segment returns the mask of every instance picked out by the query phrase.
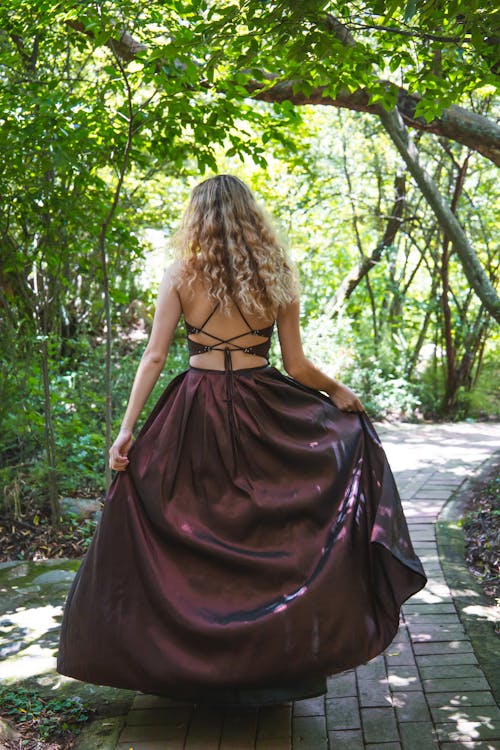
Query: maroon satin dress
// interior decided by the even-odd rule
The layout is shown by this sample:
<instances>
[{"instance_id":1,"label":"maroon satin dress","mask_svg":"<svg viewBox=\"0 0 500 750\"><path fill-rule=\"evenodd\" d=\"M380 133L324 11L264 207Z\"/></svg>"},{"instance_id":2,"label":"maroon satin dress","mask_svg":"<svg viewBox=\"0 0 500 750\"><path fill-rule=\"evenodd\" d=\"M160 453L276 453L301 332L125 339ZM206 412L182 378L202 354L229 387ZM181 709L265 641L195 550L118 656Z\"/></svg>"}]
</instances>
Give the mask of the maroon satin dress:
<instances>
[{"instance_id":1,"label":"maroon satin dress","mask_svg":"<svg viewBox=\"0 0 500 750\"><path fill-rule=\"evenodd\" d=\"M425 586L426 576L412 546L393 476L376 432L365 414L341 412L325 394L304 386L269 365L233 370L230 351L239 350L267 358L273 326L256 331L249 326L241 335L226 341L204 330L211 316L199 329L186 323L190 355L223 348L225 371L191 367L170 382L130 448L128 469L115 475L96 532L69 591L62 623L57 671L80 680L196 701L243 702L278 700L322 693L327 675L341 672L372 659L390 644L398 628L401 603ZM250 332L266 339L255 346L241 347L236 340ZM188 338L202 331L215 342L207 347Z\"/></svg>"}]
</instances>

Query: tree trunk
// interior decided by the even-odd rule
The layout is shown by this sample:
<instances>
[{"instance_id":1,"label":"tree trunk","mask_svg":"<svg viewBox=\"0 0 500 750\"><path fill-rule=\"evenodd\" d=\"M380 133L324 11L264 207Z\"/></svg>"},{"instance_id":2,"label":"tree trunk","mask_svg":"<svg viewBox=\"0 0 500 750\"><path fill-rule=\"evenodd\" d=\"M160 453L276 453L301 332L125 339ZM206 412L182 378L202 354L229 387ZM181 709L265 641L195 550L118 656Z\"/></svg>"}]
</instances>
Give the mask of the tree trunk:
<instances>
[{"instance_id":1,"label":"tree trunk","mask_svg":"<svg viewBox=\"0 0 500 750\"><path fill-rule=\"evenodd\" d=\"M103 300L106 328L105 391L105 474L106 488L109 488L111 481L111 469L109 465L109 451L111 446L112 430L112 391L111 372L112 338L111 306L107 255L106 246L107 233L117 209L129 160L134 131L133 96L126 73L115 51L115 58L122 74L126 91L128 114L127 136L119 172L118 178L110 208L102 224L98 242L101 262L101 269L103 277Z\"/></svg>"},{"instance_id":2,"label":"tree trunk","mask_svg":"<svg viewBox=\"0 0 500 750\"><path fill-rule=\"evenodd\" d=\"M428 305L415 346L409 358L405 368L405 378L411 381L413 373L418 361L421 349L425 341L433 310L433 302L437 285L435 279L433 278L431 287L431 291L428 300Z\"/></svg>"},{"instance_id":3,"label":"tree trunk","mask_svg":"<svg viewBox=\"0 0 500 750\"><path fill-rule=\"evenodd\" d=\"M56 463L56 444L52 416L52 409L49 364L47 305L45 282L44 278L39 279L37 268L35 264L33 283L34 298L33 315L36 325L40 333L41 345L40 355L44 400L44 431L45 453L47 472L47 491L51 512L51 522L54 527L59 526L61 509L58 494L58 487Z\"/></svg>"},{"instance_id":4,"label":"tree trunk","mask_svg":"<svg viewBox=\"0 0 500 750\"><path fill-rule=\"evenodd\" d=\"M444 326L443 331L445 340L446 360L446 378L443 402L443 414L449 414L453 407L457 390L459 386L457 382L456 363L456 353L453 338L451 312L449 301L449 274L450 240L446 233L443 239L443 249L440 273L442 284L441 306L442 306ZM451 206L451 210L455 215L468 166L470 155L469 153L461 166L455 186Z\"/></svg>"},{"instance_id":5,"label":"tree trunk","mask_svg":"<svg viewBox=\"0 0 500 750\"><path fill-rule=\"evenodd\" d=\"M440 224L447 235L459 257L467 279L486 309L500 323L500 299L468 240L467 236L449 206L446 205L437 187L420 163L418 152L401 117L396 109L388 112L379 106L379 115L384 126L406 163L410 172L413 176L424 196L437 217Z\"/></svg>"},{"instance_id":6,"label":"tree trunk","mask_svg":"<svg viewBox=\"0 0 500 750\"><path fill-rule=\"evenodd\" d=\"M385 248L393 244L397 233L401 225L405 194L405 185L406 177L403 173L395 176L394 184L395 200L382 238L370 255L363 258L355 269L353 269L343 281L331 300L326 305L324 313L327 317L333 317L337 315L343 305L347 301L361 281L380 260Z\"/></svg>"},{"instance_id":7,"label":"tree trunk","mask_svg":"<svg viewBox=\"0 0 500 750\"><path fill-rule=\"evenodd\" d=\"M52 417L52 411L49 368L49 356L47 336L44 332L42 336L41 349L41 363L44 397L44 423L45 449L47 468L47 484L48 496L51 512L51 521L53 528L59 525L61 509L58 494L58 487L56 463L56 445Z\"/></svg>"}]
</instances>

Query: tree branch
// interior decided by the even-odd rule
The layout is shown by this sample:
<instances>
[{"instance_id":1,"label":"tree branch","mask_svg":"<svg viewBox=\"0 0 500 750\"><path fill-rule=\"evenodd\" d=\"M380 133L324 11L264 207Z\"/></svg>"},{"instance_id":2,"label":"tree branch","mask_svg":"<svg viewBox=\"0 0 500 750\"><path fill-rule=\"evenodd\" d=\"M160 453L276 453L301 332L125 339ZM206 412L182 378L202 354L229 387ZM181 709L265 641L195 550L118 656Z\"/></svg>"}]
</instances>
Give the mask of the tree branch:
<instances>
[{"instance_id":1,"label":"tree branch","mask_svg":"<svg viewBox=\"0 0 500 750\"><path fill-rule=\"evenodd\" d=\"M466 277L485 307L496 320L500 322L500 300L493 285L480 262L464 231L450 207L445 203L437 187L419 162L419 156L416 148L401 117L396 109L388 112L380 106L379 116L419 187L437 217L439 222L452 243L460 259Z\"/></svg>"},{"instance_id":2,"label":"tree branch","mask_svg":"<svg viewBox=\"0 0 500 750\"><path fill-rule=\"evenodd\" d=\"M370 255L363 258L356 268L349 273L325 308L324 313L327 317L333 317L338 314L342 306L352 294L361 281L380 260L385 248L393 244L401 223L405 197L405 186L406 178L405 174L395 176L394 186L395 200L382 238Z\"/></svg>"},{"instance_id":3,"label":"tree branch","mask_svg":"<svg viewBox=\"0 0 500 750\"><path fill-rule=\"evenodd\" d=\"M494 121L456 105L452 105L443 111L442 115L427 123L423 118L415 117L415 110L420 98L409 93L404 89L399 87L396 107L405 125L417 130L444 137L462 144L478 152L498 166L500 166L500 128ZM366 90L360 89L352 93L339 91L335 97L325 96L326 87L315 87L307 94L293 90L298 82L290 81L282 81L264 89L261 83L255 81L249 83L248 88L254 99L271 103L289 101L296 105L314 105L333 106L377 115L379 109L377 103L370 103L370 93Z\"/></svg>"},{"instance_id":4,"label":"tree branch","mask_svg":"<svg viewBox=\"0 0 500 750\"><path fill-rule=\"evenodd\" d=\"M453 140L478 152L500 167L500 127L492 120L458 106L453 105L443 111L442 115L427 123L423 118L415 117L415 110L420 98L402 88L398 88L397 108L405 124L409 127ZM296 105L304 105L308 104L332 106L374 114L378 113L377 105L370 102L370 95L367 90L361 89L351 93L340 91L335 97L325 96L326 87L315 87L308 95L295 90L298 81L286 80L272 84L249 80L247 87L250 96L257 100L273 103L287 100ZM134 59L139 51L146 49L143 44L124 31L118 39L109 39L106 43L120 58L127 62ZM356 44L349 30L332 16L328 16L326 22L329 29L348 47ZM91 38L95 38L93 32L78 21L68 21L67 26ZM266 74L267 82L277 79L273 74ZM386 81L387 86L394 85Z\"/></svg>"}]
</instances>

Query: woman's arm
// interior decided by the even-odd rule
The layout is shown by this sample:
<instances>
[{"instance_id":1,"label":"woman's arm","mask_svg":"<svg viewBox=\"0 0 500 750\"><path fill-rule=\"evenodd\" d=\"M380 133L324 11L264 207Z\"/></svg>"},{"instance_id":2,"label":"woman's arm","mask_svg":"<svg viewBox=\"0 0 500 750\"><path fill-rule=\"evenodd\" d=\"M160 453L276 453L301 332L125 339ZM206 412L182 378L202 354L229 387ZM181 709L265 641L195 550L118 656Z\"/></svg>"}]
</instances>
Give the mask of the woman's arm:
<instances>
[{"instance_id":1,"label":"woman's arm","mask_svg":"<svg viewBox=\"0 0 500 750\"><path fill-rule=\"evenodd\" d=\"M132 433L138 418L163 369L175 331L182 311L179 296L175 287L175 276L179 266L175 263L167 269L160 285L157 303L150 338L141 359L137 370L126 410L119 433L109 452L111 469L124 470L128 463L127 453L132 442Z\"/></svg>"},{"instance_id":2,"label":"woman's arm","mask_svg":"<svg viewBox=\"0 0 500 750\"><path fill-rule=\"evenodd\" d=\"M326 375L313 364L304 354L301 339L299 314L300 310L299 301L294 301L279 312L277 320L279 337L284 367L288 374L300 383L308 387L326 392L332 401L339 409L347 411L364 411L364 407L356 396L348 387Z\"/></svg>"}]
</instances>

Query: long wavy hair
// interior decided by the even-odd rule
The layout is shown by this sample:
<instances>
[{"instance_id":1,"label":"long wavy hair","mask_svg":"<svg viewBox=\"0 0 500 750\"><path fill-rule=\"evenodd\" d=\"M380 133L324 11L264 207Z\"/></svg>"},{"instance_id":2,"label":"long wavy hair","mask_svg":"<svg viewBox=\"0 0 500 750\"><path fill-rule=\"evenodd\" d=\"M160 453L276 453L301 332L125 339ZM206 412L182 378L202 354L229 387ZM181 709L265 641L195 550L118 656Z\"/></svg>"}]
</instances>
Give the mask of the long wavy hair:
<instances>
[{"instance_id":1,"label":"long wavy hair","mask_svg":"<svg viewBox=\"0 0 500 750\"><path fill-rule=\"evenodd\" d=\"M179 229L172 241L179 257L183 260L177 282L191 287L196 279L203 278L210 299L219 303L222 310L230 311L232 298L248 313L263 317L276 317L279 307L292 301L298 295L298 284L295 269L284 248L263 212L257 204L253 194L243 181L233 175L221 174L203 181L194 188Z\"/></svg>"}]
</instances>

